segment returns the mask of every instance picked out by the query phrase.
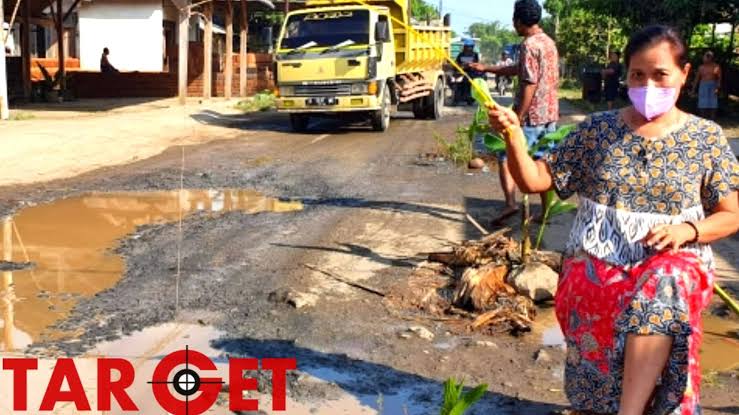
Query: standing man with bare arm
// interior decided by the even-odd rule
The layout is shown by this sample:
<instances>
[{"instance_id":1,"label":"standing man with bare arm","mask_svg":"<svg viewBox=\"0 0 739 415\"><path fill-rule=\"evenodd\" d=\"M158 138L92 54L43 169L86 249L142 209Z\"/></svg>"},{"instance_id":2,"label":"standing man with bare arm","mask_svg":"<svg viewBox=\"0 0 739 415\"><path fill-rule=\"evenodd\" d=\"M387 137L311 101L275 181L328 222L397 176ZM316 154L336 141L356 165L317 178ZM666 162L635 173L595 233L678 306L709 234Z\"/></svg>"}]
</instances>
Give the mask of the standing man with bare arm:
<instances>
[{"instance_id":1,"label":"standing man with bare arm","mask_svg":"<svg viewBox=\"0 0 739 415\"><path fill-rule=\"evenodd\" d=\"M555 43L542 29L539 24L543 10L537 0L517 0L514 7L513 24L517 33L524 38L521 46L518 64L507 66L488 66L480 64L470 65L473 69L493 73L499 76L519 76L519 88L516 95L514 109L519 119L529 146L535 146L545 134L555 131L559 115L559 110L557 93L559 80L558 53ZM499 156L501 185L505 194L505 207L498 217L493 220L493 225L499 225L507 218L515 214L518 210L515 193L516 187L506 162L506 154ZM544 153L540 151L535 154L536 159ZM542 193L542 207L545 197Z\"/></svg>"},{"instance_id":2,"label":"standing man with bare arm","mask_svg":"<svg viewBox=\"0 0 739 415\"><path fill-rule=\"evenodd\" d=\"M715 61L713 52L708 51L704 54L703 63L699 68L693 86L693 94L698 93L698 111L700 116L714 120L716 119L718 107L718 95L721 83L721 68Z\"/></svg>"}]
</instances>

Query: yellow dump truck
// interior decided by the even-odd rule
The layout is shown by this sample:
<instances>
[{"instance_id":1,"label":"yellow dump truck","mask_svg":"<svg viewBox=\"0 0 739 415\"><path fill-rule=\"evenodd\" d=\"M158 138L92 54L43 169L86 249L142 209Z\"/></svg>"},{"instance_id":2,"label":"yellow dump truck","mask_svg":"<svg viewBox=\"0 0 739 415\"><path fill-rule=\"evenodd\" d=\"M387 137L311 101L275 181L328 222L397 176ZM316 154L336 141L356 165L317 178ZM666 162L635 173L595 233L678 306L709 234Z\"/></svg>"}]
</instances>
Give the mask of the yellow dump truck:
<instances>
[{"instance_id":1,"label":"yellow dump truck","mask_svg":"<svg viewBox=\"0 0 739 415\"><path fill-rule=\"evenodd\" d=\"M416 118L440 119L444 99L444 83L443 64L450 47L451 31L447 21L443 26L414 26L412 31L392 20L396 19L410 26L410 0L368 0L366 6L353 0L307 0L305 9L288 13L281 32L275 58L278 100L276 105L279 111L289 113L293 129L300 132L307 129L310 117L337 115L343 118L368 120L375 131L386 131L389 125L391 112L398 109L411 109Z\"/></svg>"}]
</instances>

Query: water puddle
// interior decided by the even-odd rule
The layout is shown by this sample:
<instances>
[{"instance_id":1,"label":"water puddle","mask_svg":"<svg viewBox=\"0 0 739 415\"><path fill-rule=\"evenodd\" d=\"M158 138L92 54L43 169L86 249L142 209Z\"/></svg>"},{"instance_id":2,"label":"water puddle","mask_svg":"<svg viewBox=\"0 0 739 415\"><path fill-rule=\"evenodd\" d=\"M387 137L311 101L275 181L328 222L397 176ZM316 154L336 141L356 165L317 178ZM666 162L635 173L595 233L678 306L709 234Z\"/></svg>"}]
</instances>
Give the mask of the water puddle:
<instances>
[{"instance_id":1,"label":"water puddle","mask_svg":"<svg viewBox=\"0 0 739 415\"><path fill-rule=\"evenodd\" d=\"M727 371L739 368L739 321L718 317L708 314L703 315L704 335L701 351L701 368L704 373L719 371ZM565 340L554 314L554 310L550 308L539 311L533 330L533 334L543 346L565 348Z\"/></svg>"},{"instance_id":2,"label":"water puddle","mask_svg":"<svg viewBox=\"0 0 739 415\"><path fill-rule=\"evenodd\" d=\"M222 190L195 190L147 192L96 193L64 199L23 209L15 217L5 219L2 225L3 235L1 249L4 261L33 262L35 267L23 270L2 272L2 290L0 294L0 306L2 310L2 350L19 350L35 341L42 340L49 334L46 329L68 314L80 297L88 297L114 286L122 276L125 264L122 257L112 252L120 239L134 232L137 226L174 222L180 218L196 212L216 214L235 211L248 213L273 212L290 212L303 209L300 201L287 201L266 197L254 191L226 189Z\"/></svg>"},{"instance_id":3,"label":"water puddle","mask_svg":"<svg viewBox=\"0 0 739 415\"><path fill-rule=\"evenodd\" d=\"M704 315L703 319L704 331L703 343L701 351L701 366L704 373L715 371L727 371L739 368L739 322L730 319L722 318L711 315Z\"/></svg>"}]
</instances>

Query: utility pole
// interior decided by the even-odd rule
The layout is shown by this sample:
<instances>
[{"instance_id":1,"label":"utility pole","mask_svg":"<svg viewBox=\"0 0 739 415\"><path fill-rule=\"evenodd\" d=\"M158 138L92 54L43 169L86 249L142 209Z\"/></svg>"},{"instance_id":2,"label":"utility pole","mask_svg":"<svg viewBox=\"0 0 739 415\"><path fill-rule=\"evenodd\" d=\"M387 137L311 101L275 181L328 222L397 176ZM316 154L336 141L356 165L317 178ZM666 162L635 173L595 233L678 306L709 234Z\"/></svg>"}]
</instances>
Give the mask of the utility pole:
<instances>
[{"instance_id":1,"label":"utility pole","mask_svg":"<svg viewBox=\"0 0 739 415\"><path fill-rule=\"evenodd\" d=\"M5 53L5 44L4 39L5 31L4 9L3 0L0 0L0 34L1 32L0 40L4 40L0 44L0 120L6 120L9 118L8 97L7 77Z\"/></svg>"}]
</instances>

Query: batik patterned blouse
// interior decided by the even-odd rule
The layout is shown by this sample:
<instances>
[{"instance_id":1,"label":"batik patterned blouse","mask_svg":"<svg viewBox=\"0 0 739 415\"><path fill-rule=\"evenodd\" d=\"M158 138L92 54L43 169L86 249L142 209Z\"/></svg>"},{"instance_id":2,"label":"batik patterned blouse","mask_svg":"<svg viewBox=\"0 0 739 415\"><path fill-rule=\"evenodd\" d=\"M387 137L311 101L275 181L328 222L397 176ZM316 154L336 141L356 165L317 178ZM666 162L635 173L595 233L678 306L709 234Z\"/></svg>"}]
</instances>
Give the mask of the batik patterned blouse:
<instances>
[{"instance_id":1,"label":"batik patterned blouse","mask_svg":"<svg viewBox=\"0 0 739 415\"><path fill-rule=\"evenodd\" d=\"M676 224L704 219L706 212L711 212L722 198L739 188L739 165L721 129L716 123L691 115L686 123L676 130L661 137L649 139L635 134L626 124L616 110L593 114L577 127L546 159L553 175L555 189L561 198L566 199L577 193L579 200L579 207L566 249L567 254L572 255L583 251L614 265L631 267L653 254L641 241L654 226L661 224ZM713 265L712 254L708 245L696 244L684 248L696 253L710 269Z\"/></svg>"}]
</instances>

